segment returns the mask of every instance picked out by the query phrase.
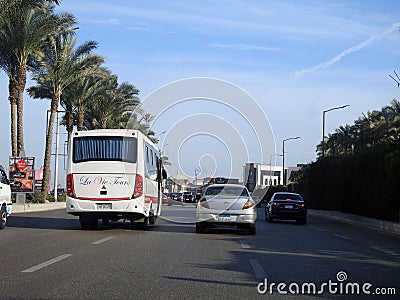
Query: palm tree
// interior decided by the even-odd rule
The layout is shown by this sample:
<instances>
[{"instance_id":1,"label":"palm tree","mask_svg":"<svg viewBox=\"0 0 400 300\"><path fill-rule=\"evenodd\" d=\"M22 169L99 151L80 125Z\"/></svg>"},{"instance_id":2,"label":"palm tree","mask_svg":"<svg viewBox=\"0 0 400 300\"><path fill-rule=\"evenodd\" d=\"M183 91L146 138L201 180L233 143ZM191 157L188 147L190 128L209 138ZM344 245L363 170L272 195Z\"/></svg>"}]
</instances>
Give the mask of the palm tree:
<instances>
[{"instance_id":1,"label":"palm tree","mask_svg":"<svg viewBox=\"0 0 400 300\"><path fill-rule=\"evenodd\" d=\"M29 88L28 92L34 98L40 98L44 96L39 93L43 88L51 90L51 99L49 125L47 129L43 176L43 193L44 199L46 199L50 176L50 162L52 145L53 127L55 117L64 89L82 77L88 76L98 68L104 61L103 57L90 53L97 47L97 43L92 41L87 42L75 49L76 38L71 34L66 34L52 36L48 38L42 55L37 57L38 65L42 67L37 69L33 78L39 85Z\"/></svg>"},{"instance_id":2,"label":"palm tree","mask_svg":"<svg viewBox=\"0 0 400 300\"><path fill-rule=\"evenodd\" d=\"M127 124L130 118L131 111L135 109L139 102L137 95L139 91L131 84L124 82L118 85L118 79L116 75L111 75L107 78L101 80L100 88L95 95L94 99L90 103L90 109L85 118L86 129L127 128Z\"/></svg>"},{"instance_id":3,"label":"palm tree","mask_svg":"<svg viewBox=\"0 0 400 300\"><path fill-rule=\"evenodd\" d=\"M32 63L35 56L41 51L44 40L51 34L68 30L72 30L71 26L76 23L74 17L69 14L54 14L54 7L53 3L59 4L59 1L52 1L4 0L0 2L1 20L0 25L0 41L6 43L8 49L6 57L11 61L8 62L13 64L13 68L6 72L9 76L9 90L10 94L9 99L11 104L12 118L11 123L13 127L11 129L13 154L18 153L24 150L23 125L23 93L25 89L27 76L27 68ZM14 113L15 109L15 102L16 100L16 114ZM17 125L15 138L15 131L15 123ZM15 94L18 98L15 100Z\"/></svg>"},{"instance_id":4,"label":"palm tree","mask_svg":"<svg viewBox=\"0 0 400 300\"><path fill-rule=\"evenodd\" d=\"M9 91L8 99L10 103L11 125L10 132L11 134L12 156L17 156L17 129L16 125L17 105L17 100L18 96L16 76L16 66L17 64L9 46L10 44L9 37L2 30L3 26L4 25L0 24L0 68L5 72L9 79L9 83L8 87Z\"/></svg>"}]
</instances>

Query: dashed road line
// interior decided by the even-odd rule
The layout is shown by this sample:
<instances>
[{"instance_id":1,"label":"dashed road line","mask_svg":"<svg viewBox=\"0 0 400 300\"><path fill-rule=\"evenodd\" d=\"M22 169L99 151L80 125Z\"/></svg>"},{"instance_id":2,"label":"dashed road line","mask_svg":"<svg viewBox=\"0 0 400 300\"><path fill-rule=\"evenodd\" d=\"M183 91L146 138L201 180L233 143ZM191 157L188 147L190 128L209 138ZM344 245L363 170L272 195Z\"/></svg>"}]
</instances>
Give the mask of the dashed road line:
<instances>
[{"instance_id":1,"label":"dashed road line","mask_svg":"<svg viewBox=\"0 0 400 300\"><path fill-rule=\"evenodd\" d=\"M265 272L264 270L258 261L259 260L253 259L249 259L249 262L257 279L264 278L266 278L267 277Z\"/></svg>"},{"instance_id":2,"label":"dashed road line","mask_svg":"<svg viewBox=\"0 0 400 300\"><path fill-rule=\"evenodd\" d=\"M37 265L30 268L22 271L24 273L31 273L41 269L58 262L69 257L73 255L74 254L65 254L60 256L59 256L49 260Z\"/></svg>"},{"instance_id":3,"label":"dashed road line","mask_svg":"<svg viewBox=\"0 0 400 300\"><path fill-rule=\"evenodd\" d=\"M400 254L396 252L391 250L378 247L370 245L369 248L382 252L386 254L392 255L396 255L396 256Z\"/></svg>"},{"instance_id":4,"label":"dashed road line","mask_svg":"<svg viewBox=\"0 0 400 300\"><path fill-rule=\"evenodd\" d=\"M338 234L332 234L333 236L343 239L347 240L351 240L351 238Z\"/></svg>"},{"instance_id":5,"label":"dashed road line","mask_svg":"<svg viewBox=\"0 0 400 300\"><path fill-rule=\"evenodd\" d=\"M325 232L328 230L320 228L316 227L312 227L316 230L321 232Z\"/></svg>"},{"instance_id":6,"label":"dashed road line","mask_svg":"<svg viewBox=\"0 0 400 300\"><path fill-rule=\"evenodd\" d=\"M250 246L247 242L246 240L240 240L240 243L243 249L249 249L250 247Z\"/></svg>"},{"instance_id":7,"label":"dashed road line","mask_svg":"<svg viewBox=\"0 0 400 300\"><path fill-rule=\"evenodd\" d=\"M110 236L112 237L107 237L91 243L94 245L98 245L103 243L114 238L114 236Z\"/></svg>"}]
</instances>

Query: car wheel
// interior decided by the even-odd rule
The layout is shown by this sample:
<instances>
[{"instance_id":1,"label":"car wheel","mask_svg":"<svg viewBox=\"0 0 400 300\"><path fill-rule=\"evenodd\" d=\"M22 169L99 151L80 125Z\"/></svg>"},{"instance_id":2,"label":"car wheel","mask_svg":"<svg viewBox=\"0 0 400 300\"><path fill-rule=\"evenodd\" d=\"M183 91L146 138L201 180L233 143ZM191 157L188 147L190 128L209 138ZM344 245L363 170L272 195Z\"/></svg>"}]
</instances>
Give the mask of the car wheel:
<instances>
[{"instance_id":1,"label":"car wheel","mask_svg":"<svg viewBox=\"0 0 400 300\"><path fill-rule=\"evenodd\" d=\"M248 233L251 235L256 235L256 228L255 224L250 224L252 225L249 225L248 229Z\"/></svg>"},{"instance_id":2,"label":"car wheel","mask_svg":"<svg viewBox=\"0 0 400 300\"><path fill-rule=\"evenodd\" d=\"M6 225L7 220L7 216L6 207L4 206L1 207L1 212L0 229L4 229Z\"/></svg>"},{"instance_id":3,"label":"car wheel","mask_svg":"<svg viewBox=\"0 0 400 300\"><path fill-rule=\"evenodd\" d=\"M273 223L274 220L273 219L271 215L269 213L268 215L268 221L269 223Z\"/></svg>"},{"instance_id":4,"label":"car wheel","mask_svg":"<svg viewBox=\"0 0 400 300\"><path fill-rule=\"evenodd\" d=\"M296 222L298 224L305 225L307 223L307 219L297 219Z\"/></svg>"},{"instance_id":5,"label":"car wheel","mask_svg":"<svg viewBox=\"0 0 400 300\"><path fill-rule=\"evenodd\" d=\"M204 225L198 222L196 222L196 233L203 233L205 229Z\"/></svg>"}]
</instances>

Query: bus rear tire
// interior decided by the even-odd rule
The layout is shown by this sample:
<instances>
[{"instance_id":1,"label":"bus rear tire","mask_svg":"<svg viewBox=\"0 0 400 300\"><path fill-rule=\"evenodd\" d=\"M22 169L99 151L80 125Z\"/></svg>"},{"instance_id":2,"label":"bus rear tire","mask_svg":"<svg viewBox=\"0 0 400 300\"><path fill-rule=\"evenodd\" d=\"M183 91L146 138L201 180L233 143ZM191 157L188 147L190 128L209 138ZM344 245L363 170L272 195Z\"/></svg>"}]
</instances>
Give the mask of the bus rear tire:
<instances>
[{"instance_id":1,"label":"bus rear tire","mask_svg":"<svg viewBox=\"0 0 400 300\"><path fill-rule=\"evenodd\" d=\"M141 230L146 230L148 228L149 222L149 217L145 217L143 222L140 222L134 223L134 227Z\"/></svg>"},{"instance_id":2,"label":"bus rear tire","mask_svg":"<svg viewBox=\"0 0 400 300\"><path fill-rule=\"evenodd\" d=\"M90 228L95 229L98 227L98 220L96 217L84 216L80 216L79 219L81 226L82 229L86 229Z\"/></svg>"}]
</instances>

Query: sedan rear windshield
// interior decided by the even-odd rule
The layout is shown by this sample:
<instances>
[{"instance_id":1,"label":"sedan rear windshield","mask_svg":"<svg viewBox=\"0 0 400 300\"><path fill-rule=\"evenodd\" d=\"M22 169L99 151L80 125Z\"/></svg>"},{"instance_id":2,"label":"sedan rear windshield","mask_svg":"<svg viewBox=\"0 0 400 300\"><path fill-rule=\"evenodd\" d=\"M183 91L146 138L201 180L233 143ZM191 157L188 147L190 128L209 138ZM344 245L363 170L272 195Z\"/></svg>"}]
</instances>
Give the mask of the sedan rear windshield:
<instances>
[{"instance_id":1,"label":"sedan rear windshield","mask_svg":"<svg viewBox=\"0 0 400 300\"><path fill-rule=\"evenodd\" d=\"M78 137L73 139L73 162L77 163L89 161L119 161L123 162L136 163L137 159L137 139L133 137L121 137L99 136L91 136L87 137Z\"/></svg>"},{"instance_id":2,"label":"sedan rear windshield","mask_svg":"<svg viewBox=\"0 0 400 300\"><path fill-rule=\"evenodd\" d=\"M205 195L212 195L231 196L241 196L248 197L249 195L246 189L241 187L221 186L217 186L215 187L211 187L207 188Z\"/></svg>"},{"instance_id":3,"label":"sedan rear windshield","mask_svg":"<svg viewBox=\"0 0 400 300\"><path fill-rule=\"evenodd\" d=\"M303 201L303 200L300 195L294 194L277 194L274 196L274 200L294 200Z\"/></svg>"}]
</instances>

